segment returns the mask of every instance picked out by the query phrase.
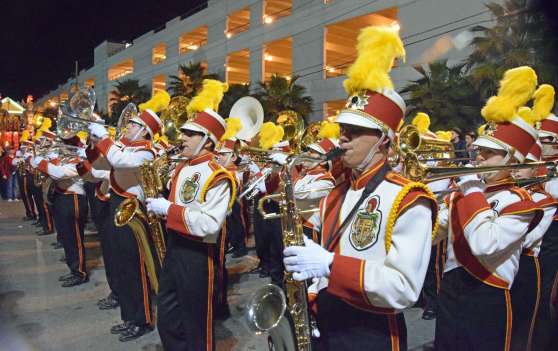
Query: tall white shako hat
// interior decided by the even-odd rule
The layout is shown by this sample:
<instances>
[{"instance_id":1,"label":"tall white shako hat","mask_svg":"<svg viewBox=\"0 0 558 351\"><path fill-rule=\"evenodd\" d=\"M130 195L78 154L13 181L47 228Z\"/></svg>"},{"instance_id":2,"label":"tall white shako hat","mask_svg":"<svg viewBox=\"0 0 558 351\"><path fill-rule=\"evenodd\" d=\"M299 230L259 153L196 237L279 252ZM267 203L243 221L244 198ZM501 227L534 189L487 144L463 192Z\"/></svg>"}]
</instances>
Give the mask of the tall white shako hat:
<instances>
[{"instance_id":1,"label":"tall white shako hat","mask_svg":"<svg viewBox=\"0 0 558 351\"><path fill-rule=\"evenodd\" d=\"M532 97L537 85L537 73L529 66L520 66L506 71L500 83L497 95L490 98L482 109L481 114L487 122L483 132L473 143L473 145L497 150L503 150L520 162L524 162L531 148L538 138L538 134L535 125L541 119L528 108L523 107Z\"/></svg>"},{"instance_id":2,"label":"tall white shako hat","mask_svg":"<svg viewBox=\"0 0 558 351\"><path fill-rule=\"evenodd\" d=\"M130 120L139 124L145 127L152 139L157 133L159 133L162 127L162 122L157 114L167 108L170 102L170 96L165 90L158 90L151 99L144 103L138 105L138 107L140 114L130 119Z\"/></svg>"},{"instance_id":3,"label":"tall white shako hat","mask_svg":"<svg viewBox=\"0 0 558 351\"><path fill-rule=\"evenodd\" d=\"M188 130L202 133L208 137L216 146L223 136L226 129L226 122L218 113L218 108L224 94L228 89L228 84L217 80L209 79L204 79L201 91L190 102L187 107L187 114L192 117L181 126L180 130Z\"/></svg>"},{"instance_id":4,"label":"tall white shako hat","mask_svg":"<svg viewBox=\"0 0 558 351\"><path fill-rule=\"evenodd\" d=\"M392 140L398 127L405 114L406 105L402 97L395 92L389 74L396 58L405 56L405 51L399 35L399 26L372 26L362 29L358 37L357 49L358 53L357 58L346 74L348 78L343 83L348 96L346 107L342 109L337 117L336 123L345 124L380 130Z\"/></svg>"}]
</instances>

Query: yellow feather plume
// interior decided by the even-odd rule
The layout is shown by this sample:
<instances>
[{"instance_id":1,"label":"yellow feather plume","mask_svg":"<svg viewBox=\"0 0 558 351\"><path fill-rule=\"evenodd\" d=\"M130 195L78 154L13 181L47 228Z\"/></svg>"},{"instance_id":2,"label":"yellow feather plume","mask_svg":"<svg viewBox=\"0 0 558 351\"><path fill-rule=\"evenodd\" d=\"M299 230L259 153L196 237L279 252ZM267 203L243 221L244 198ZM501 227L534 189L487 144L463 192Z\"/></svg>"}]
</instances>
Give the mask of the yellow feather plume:
<instances>
[{"instance_id":1,"label":"yellow feather plume","mask_svg":"<svg viewBox=\"0 0 558 351\"><path fill-rule=\"evenodd\" d=\"M267 122L263 124L261 129L259 133L259 144L261 149L267 150L271 149L274 145L282 140L284 133L283 127L275 125L273 122Z\"/></svg>"},{"instance_id":2,"label":"yellow feather plume","mask_svg":"<svg viewBox=\"0 0 558 351\"><path fill-rule=\"evenodd\" d=\"M209 109L214 111L218 111L219 105L222 99L224 94L228 89L228 84L217 80L209 79L205 79L201 90L190 102L187 106L187 114L190 116L205 109Z\"/></svg>"},{"instance_id":3,"label":"yellow feather plume","mask_svg":"<svg viewBox=\"0 0 558 351\"><path fill-rule=\"evenodd\" d=\"M158 90L151 99L145 102L138 105L138 109L142 112L149 109L157 113L162 111L166 109L170 102L170 95L166 91L162 90Z\"/></svg>"},{"instance_id":4,"label":"yellow feather plume","mask_svg":"<svg viewBox=\"0 0 558 351\"><path fill-rule=\"evenodd\" d=\"M439 140L440 139L446 141L450 141L452 137L452 132L450 131L436 131L435 133Z\"/></svg>"},{"instance_id":5,"label":"yellow feather plume","mask_svg":"<svg viewBox=\"0 0 558 351\"><path fill-rule=\"evenodd\" d=\"M537 89L533 95L534 102L533 105L533 112L537 121L541 121L550 115L554 105L555 94L555 90L553 86L548 84L541 84Z\"/></svg>"},{"instance_id":6,"label":"yellow feather plume","mask_svg":"<svg viewBox=\"0 0 558 351\"><path fill-rule=\"evenodd\" d=\"M226 122L226 127L225 132L222 137L221 140L222 141L235 137L238 132L242 129L242 123L240 119L241 118L231 117L225 120Z\"/></svg>"},{"instance_id":7,"label":"yellow feather plume","mask_svg":"<svg viewBox=\"0 0 558 351\"><path fill-rule=\"evenodd\" d=\"M536 116L534 114L532 109L526 106L521 106L517 111L517 115L519 115L522 119L528 123L528 124L533 125L537 122Z\"/></svg>"},{"instance_id":8,"label":"yellow feather plume","mask_svg":"<svg viewBox=\"0 0 558 351\"><path fill-rule=\"evenodd\" d=\"M349 95L362 90L367 90L380 92L384 89L393 89L393 84L388 73L390 72L396 58L399 57L405 58L405 50L402 42L399 36L398 28L394 26L372 26L362 29L357 39L358 40L357 49L358 54L356 59L352 66L347 71L347 78L344 82L345 89Z\"/></svg>"},{"instance_id":9,"label":"yellow feather plume","mask_svg":"<svg viewBox=\"0 0 558 351\"><path fill-rule=\"evenodd\" d=\"M38 130L35 134L32 139L32 141L35 141L41 137L43 132L42 130Z\"/></svg>"},{"instance_id":10,"label":"yellow feather plume","mask_svg":"<svg viewBox=\"0 0 558 351\"><path fill-rule=\"evenodd\" d=\"M501 80L497 95L490 98L481 111L481 115L488 121L492 121L497 123L510 122L514 117L518 108L526 104L532 96L537 84L537 77L536 72L530 67L526 66L522 66L513 69L507 70Z\"/></svg>"},{"instance_id":11,"label":"yellow feather plume","mask_svg":"<svg viewBox=\"0 0 558 351\"><path fill-rule=\"evenodd\" d=\"M88 136L88 132L84 131L79 131L76 135L79 137L82 142L85 142L86 141Z\"/></svg>"},{"instance_id":12,"label":"yellow feather plume","mask_svg":"<svg viewBox=\"0 0 558 351\"><path fill-rule=\"evenodd\" d=\"M26 141L29 140L30 135L28 130L24 130L21 134L20 138L20 142Z\"/></svg>"},{"instance_id":13,"label":"yellow feather plume","mask_svg":"<svg viewBox=\"0 0 558 351\"><path fill-rule=\"evenodd\" d=\"M327 121L322 121L318 135L319 138L323 139L327 138L332 139L339 139L340 135L340 127L338 123L331 122Z\"/></svg>"},{"instance_id":14,"label":"yellow feather plume","mask_svg":"<svg viewBox=\"0 0 558 351\"><path fill-rule=\"evenodd\" d=\"M45 130L49 130L52 125L52 120L49 118L45 117L42 124L41 125L40 130L45 131Z\"/></svg>"},{"instance_id":15,"label":"yellow feather plume","mask_svg":"<svg viewBox=\"0 0 558 351\"><path fill-rule=\"evenodd\" d=\"M485 134L485 129L486 131L487 124L484 124L480 126L477 131L477 134L480 136Z\"/></svg>"},{"instance_id":16,"label":"yellow feather plume","mask_svg":"<svg viewBox=\"0 0 558 351\"><path fill-rule=\"evenodd\" d=\"M428 114L421 112L420 112L416 114L411 123L412 125L416 127L420 134L425 134L429 131L430 123L430 118Z\"/></svg>"}]
</instances>

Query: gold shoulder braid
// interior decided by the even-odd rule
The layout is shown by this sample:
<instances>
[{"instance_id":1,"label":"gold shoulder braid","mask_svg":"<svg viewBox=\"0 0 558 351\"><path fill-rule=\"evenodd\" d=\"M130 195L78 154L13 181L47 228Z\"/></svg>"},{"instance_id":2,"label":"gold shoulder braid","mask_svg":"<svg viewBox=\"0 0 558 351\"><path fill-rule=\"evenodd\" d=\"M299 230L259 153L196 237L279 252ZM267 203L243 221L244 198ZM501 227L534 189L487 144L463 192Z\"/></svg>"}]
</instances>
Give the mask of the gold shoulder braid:
<instances>
[{"instance_id":1,"label":"gold shoulder braid","mask_svg":"<svg viewBox=\"0 0 558 351\"><path fill-rule=\"evenodd\" d=\"M401 203L407 194L413 190L418 189L425 191L430 197L435 198L434 194L432 192L425 184L417 182L410 182L403 187L397 195L391 208L386 226L385 245L386 253L390 251L391 243L392 233L395 222L398 217L400 213L400 209ZM434 240L438 229L438 217L436 214L436 217L432 232L432 240Z\"/></svg>"},{"instance_id":2,"label":"gold shoulder braid","mask_svg":"<svg viewBox=\"0 0 558 351\"><path fill-rule=\"evenodd\" d=\"M222 175L226 178L231 182L231 197L229 201L228 207L229 211L232 207L236 197L236 189L237 187L235 178L230 172L225 169L221 167L212 173L204 185L201 192L201 198L202 202L206 202L205 201L206 192L210 189L209 188L215 178Z\"/></svg>"}]
</instances>

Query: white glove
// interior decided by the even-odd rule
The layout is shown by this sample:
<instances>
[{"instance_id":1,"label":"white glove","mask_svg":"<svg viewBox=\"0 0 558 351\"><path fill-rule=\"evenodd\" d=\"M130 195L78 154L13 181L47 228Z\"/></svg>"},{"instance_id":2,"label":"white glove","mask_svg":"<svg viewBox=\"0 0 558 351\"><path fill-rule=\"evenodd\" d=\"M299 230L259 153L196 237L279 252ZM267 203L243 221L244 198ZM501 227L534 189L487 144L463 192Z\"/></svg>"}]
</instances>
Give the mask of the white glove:
<instances>
[{"instance_id":1,"label":"white glove","mask_svg":"<svg viewBox=\"0 0 558 351\"><path fill-rule=\"evenodd\" d=\"M77 151L78 157L80 157L82 159L87 159L87 157L86 153L85 148L79 148Z\"/></svg>"},{"instance_id":2,"label":"white glove","mask_svg":"<svg viewBox=\"0 0 558 351\"><path fill-rule=\"evenodd\" d=\"M23 156L22 152L19 150L17 151L16 152L16 157L18 157L18 158Z\"/></svg>"},{"instance_id":3,"label":"white glove","mask_svg":"<svg viewBox=\"0 0 558 351\"><path fill-rule=\"evenodd\" d=\"M475 173L471 175L466 175L458 178L457 184L464 195L466 196L475 192L483 192L486 186Z\"/></svg>"},{"instance_id":4,"label":"white glove","mask_svg":"<svg viewBox=\"0 0 558 351\"><path fill-rule=\"evenodd\" d=\"M47 154L47 158L48 160L52 160L57 159L59 155L58 154L57 152L53 151L52 151Z\"/></svg>"},{"instance_id":5,"label":"white glove","mask_svg":"<svg viewBox=\"0 0 558 351\"><path fill-rule=\"evenodd\" d=\"M171 202L164 198L147 198L146 200L146 204L148 212L151 212L158 216L167 216Z\"/></svg>"},{"instance_id":6,"label":"white glove","mask_svg":"<svg viewBox=\"0 0 558 351\"><path fill-rule=\"evenodd\" d=\"M329 268L333 261L334 253L328 251L306 237L304 237L305 246L295 246L287 247L283 252L284 257L283 261L286 269L289 272L293 272L293 278L298 281L303 281L312 278L328 277L330 273L330 268Z\"/></svg>"},{"instance_id":7,"label":"white glove","mask_svg":"<svg viewBox=\"0 0 558 351\"><path fill-rule=\"evenodd\" d=\"M253 162L250 162L248 165L248 167L249 171L253 174L258 174L256 173L260 172L260 168Z\"/></svg>"},{"instance_id":8,"label":"white glove","mask_svg":"<svg viewBox=\"0 0 558 351\"><path fill-rule=\"evenodd\" d=\"M450 186L450 178L445 178L447 179L443 179L435 181L430 182L426 184L429 189L434 193L437 193L448 190Z\"/></svg>"},{"instance_id":9,"label":"white glove","mask_svg":"<svg viewBox=\"0 0 558 351\"><path fill-rule=\"evenodd\" d=\"M271 158L272 161L280 165L284 165L287 161L288 156L287 154L278 152L279 153L272 153Z\"/></svg>"},{"instance_id":10,"label":"white glove","mask_svg":"<svg viewBox=\"0 0 558 351\"><path fill-rule=\"evenodd\" d=\"M88 128L89 130L90 135L91 135L99 139L101 139L105 137L109 134L107 130L103 125L96 123L90 123Z\"/></svg>"},{"instance_id":11,"label":"white glove","mask_svg":"<svg viewBox=\"0 0 558 351\"><path fill-rule=\"evenodd\" d=\"M31 162L32 167L37 168L41 161L45 160L44 159L43 157L37 156L32 158L30 164Z\"/></svg>"}]
</instances>

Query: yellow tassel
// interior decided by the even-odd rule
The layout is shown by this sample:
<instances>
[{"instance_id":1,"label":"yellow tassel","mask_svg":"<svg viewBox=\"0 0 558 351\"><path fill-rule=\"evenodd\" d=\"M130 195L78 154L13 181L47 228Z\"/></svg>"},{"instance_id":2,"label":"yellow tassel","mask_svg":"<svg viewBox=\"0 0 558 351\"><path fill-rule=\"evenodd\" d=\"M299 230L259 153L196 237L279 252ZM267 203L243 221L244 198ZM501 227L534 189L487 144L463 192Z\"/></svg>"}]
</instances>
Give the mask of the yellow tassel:
<instances>
[{"instance_id":1,"label":"yellow tassel","mask_svg":"<svg viewBox=\"0 0 558 351\"><path fill-rule=\"evenodd\" d=\"M20 138L20 142L26 141L29 140L30 135L28 130L24 130L21 135Z\"/></svg>"},{"instance_id":2,"label":"yellow tassel","mask_svg":"<svg viewBox=\"0 0 558 351\"><path fill-rule=\"evenodd\" d=\"M401 208L400 208L402 200L413 190L422 190L427 193L430 198L435 199L435 197L431 190L424 184L417 182L410 182L403 187L399 192L396 197L393 203L389 213L386 225L385 246L386 253L388 253L391 247L392 239L392 234L395 223L400 214ZM432 241L434 241L438 228L439 223L438 220L438 216L436 216L436 220L432 229Z\"/></svg>"},{"instance_id":3,"label":"yellow tassel","mask_svg":"<svg viewBox=\"0 0 558 351\"><path fill-rule=\"evenodd\" d=\"M267 122L263 124L261 129L259 133L259 144L261 149L267 150L271 149L274 145L282 140L284 134L284 130L281 126L277 126L272 122Z\"/></svg>"},{"instance_id":4,"label":"yellow tassel","mask_svg":"<svg viewBox=\"0 0 558 351\"><path fill-rule=\"evenodd\" d=\"M242 123L240 119L241 118L231 117L227 119L226 120L226 128L225 132L222 137L221 140L222 141L235 137L238 132L242 129Z\"/></svg>"},{"instance_id":5,"label":"yellow tassel","mask_svg":"<svg viewBox=\"0 0 558 351\"><path fill-rule=\"evenodd\" d=\"M548 84L541 84L538 88L533 95L534 100L533 107L533 112L537 121L541 121L550 115L554 105L555 94L555 90L553 86Z\"/></svg>"},{"instance_id":6,"label":"yellow tassel","mask_svg":"<svg viewBox=\"0 0 558 351\"><path fill-rule=\"evenodd\" d=\"M525 105L531 98L535 90L537 83L537 77L536 72L530 67L526 66L522 66L513 69L507 70L504 75L500 83L497 96L491 97L481 111L481 115L488 121L492 121L498 123L510 122L514 119L517 109L521 106Z\"/></svg>"},{"instance_id":7,"label":"yellow tassel","mask_svg":"<svg viewBox=\"0 0 558 351\"><path fill-rule=\"evenodd\" d=\"M138 109L143 112L148 109L157 113L162 111L166 109L170 102L170 96L167 92L163 90L158 90L151 99L145 102L138 105Z\"/></svg>"},{"instance_id":8,"label":"yellow tassel","mask_svg":"<svg viewBox=\"0 0 558 351\"><path fill-rule=\"evenodd\" d=\"M416 127L420 134L425 134L429 131L430 123L430 118L428 114L421 112L420 112L416 114L411 123L412 125Z\"/></svg>"},{"instance_id":9,"label":"yellow tassel","mask_svg":"<svg viewBox=\"0 0 558 351\"><path fill-rule=\"evenodd\" d=\"M345 91L350 95L362 90L367 90L380 92L384 89L393 89L393 84L388 73L390 72L396 58L399 57L405 58L405 52L403 44L399 36L398 28L394 26L372 26L362 29L357 39L358 43L357 48L358 55L354 63L347 71L347 78L344 82Z\"/></svg>"},{"instance_id":10,"label":"yellow tassel","mask_svg":"<svg viewBox=\"0 0 558 351\"><path fill-rule=\"evenodd\" d=\"M218 111L219 105L222 99L224 94L228 89L228 84L217 80L209 79L205 79L201 90L190 102L187 106L186 110L188 115L191 116L206 109L209 109L214 111Z\"/></svg>"},{"instance_id":11,"label":"yellow tassel","mask_svg":"<svg viewBox=\"0 0 558 351\"><path fill-rule=\"evenodd\" d=\"M450 141L452 137L452 132L450 131L438 131L434 133L436 134L436 136L440 139L446 141Z\"/></svg>"},{"instance_id":12,"label":"yellow tassel","mask_svg":"<svg viewBox=\"0 0 558 351\"><path fill-rule=\"evenodd\" d=\"M327 138L332 139L339 139L340 135L340 127L338 123L331 122L327 121L322 121L318 135L319 138L323 139Z\"/></svg>"}]
</instances>

